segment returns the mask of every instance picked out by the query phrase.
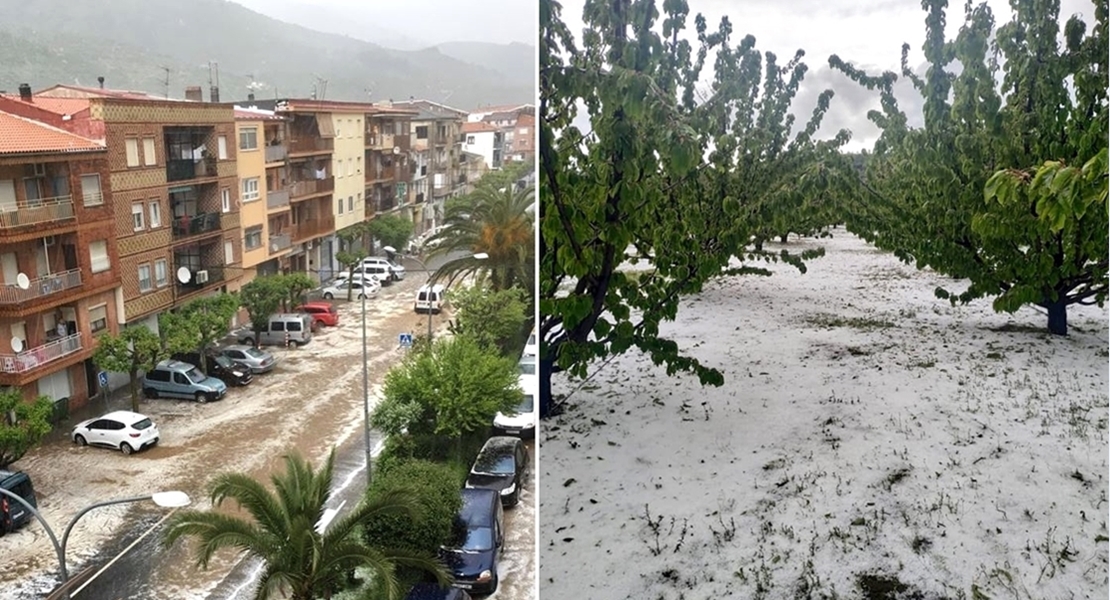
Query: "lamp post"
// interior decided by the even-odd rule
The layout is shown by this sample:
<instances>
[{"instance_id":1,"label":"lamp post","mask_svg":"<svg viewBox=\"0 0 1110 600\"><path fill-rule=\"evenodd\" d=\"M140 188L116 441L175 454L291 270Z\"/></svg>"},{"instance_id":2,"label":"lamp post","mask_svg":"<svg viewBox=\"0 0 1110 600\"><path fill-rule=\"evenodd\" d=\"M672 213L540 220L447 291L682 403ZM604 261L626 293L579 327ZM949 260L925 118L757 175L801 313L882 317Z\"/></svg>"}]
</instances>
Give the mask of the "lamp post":
<instances>
[{"instance_id":1,"label":"lamp post","mask_svg":"<svg viewBox=\"0 0 1110 600\"><path fill-rule=\"evenodd\" d=\"M66 546L70 533L79 519L92 510L102 507L111 505L144 501L149 500L164 508L180 508L188 505L191 501L188 495L183 492L177 491L159 492L147 495L112 500L96 503L85 507L74 516L67 525L60 542L41 514L22 497L0 487L0 495L14 499L33 515L42 526L54 546L58 560L62 587L69 581L65 557ZM67 590L65 597L70 597Z\"/></svg>"},{"instance_id":2,"label":"lamp post","mask_svg":"<svg viewBox=\"0 0 1110 600\"><path fill-rule=\"evenodd\" d=\"M371 482L372 454L370 435L369 412L368 364L367 336L366 323L366 295L365 290L361 290L362 350L364 406L364 440L367 475L367 487Z\"/></svg>"}]
</instances>

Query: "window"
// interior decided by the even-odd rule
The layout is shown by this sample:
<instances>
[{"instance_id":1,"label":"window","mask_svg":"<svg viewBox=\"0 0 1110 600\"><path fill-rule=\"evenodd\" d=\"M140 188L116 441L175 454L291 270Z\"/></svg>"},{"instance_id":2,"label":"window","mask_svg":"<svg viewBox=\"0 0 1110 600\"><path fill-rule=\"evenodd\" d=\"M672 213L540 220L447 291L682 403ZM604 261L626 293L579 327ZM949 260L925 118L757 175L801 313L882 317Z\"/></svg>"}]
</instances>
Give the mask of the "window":
<instances>
[{"instance_id":1,"label":"window","mask_svg":"<svg viewBox=\"0 0 1110 600\"><path fill-rule=\"evenodd\" d=\"M474 135L467 135L466 142L467 145L473 145L476 143L476 139Z\"/></svg>"},{"instance_id":2,"label":"window","mask_svg":"<svg viewBox=\"0 0 1110 600\"><path fill-rule=\"evenodd\" d=\"M227 188L222 188L221 191L221 204L222 212L230 212L231 208L230 190Z\"/></svg>"},{"instance_id":3,"label":"window","mask_svg":"<svg viewBox=\"0 0 1110 600\"><path fill-rule=\"evenodd\" d=\"M101 304L101 305L90 308L89 312L90 330L94 333L107 329L107 308L106 304Z\"/></svg>"},{"instance_id":4,"label":"window","mask_svg":"<svg viewBox=\"0 0 1110 600\"><path fill-rule=\"evenodd\" d=\"M341 133L341 127L342 119L336 119L335 122L335 137L338 138L342 138Z\"/></svg>"},{"instance_id":5,"label":"window","mask_svg":"<svg viewBox=\"0 0 1110 600\"><path fill-rule=\"evenodd\" d=\"M260 196L259 189L259 179L258 177L243 179L242 182L241 201L245 203L248 202L258 200ZM228 208L223 211L226 212L230 209Z\"/></svg>"},{"instance_id":6,"label":"window","mask_svg":"<svg viewBox=\"0 0 1110 600\"><path fill-rule=\"evenodd\" d=\"M529 128L525 127L523 127L518 129L518 135L528 135L529 131Z\"/></svg>"},{"instance_id":7,"label":"window","mask_svg":"<svg viewBox=\"0 0 1110 600\"><path fill-rule=\"evenodd\" d=\"M151 229L157 228L161 226L160 209L160 204L158 200L154 200L149 202L149 221Z\"/></svg>"},{"instance_id":8,"label":"window","mask_svg":"<svg viewBox=\"0 0 1110 600\"><path fill-rule=\"evenodd\" d=\"M222 135L217 137L218 143L218 160L228 160L227 143L227 137Z\"/></svg>"},{"instance_id":9,"label":"window","mask_svg":"<svg viewBox=\"0 0 1110 600\"><path fill-rule=\"evenodd\" d=\"M258 146L257 143L257 127L244 127L240 129L239 136L239 150L256 150Z\"/></svg>"},{"instance_id":10,"label":"window","mask_svg":"<svg viewBox=\"0 0 1110 600\"><path fill-rule=\"evenodd\" d=\"M132 207L133 227L133 231L140 231L144 229L144 209L143 205L140 201L139 203L133 203Z\"/></svg>"},{"instance_id":11,"label":"window","mask_svg":"<svg viewBox=\"0 0 1110 600\"><path fill-rule=\"evenodd\" d=\"M362 158L361 156L357 157L356 173L361 174L362 174L363 170L362 169Z\"/></svg>"},{"instance_id":12,"label":"window","mask_svg":"<svg viewBox=\"0 0 1110 600\"><path fill-rule=\"evenodd\" d=\"M343 159L340 159L337 161L336 176L342 178L344 175L343 165L344 163Z\"/></svg>"},{"instance_id":13,"label":"window","mask_svg":"<svg viewBox=\"0 0 1110 600\"><path fill-rule=\"evenodd\" d=\"M139 292L147 292L153 290L153 283L151 277L151 266L148 264L144 264L138 266L138 274Z\"/></svg>"},{"instance_id":14,"label":"window","mask_svg":"<svg viewBox=\"0 0 1110 600\"><path fill-rule=\"evenodd\" d=\"M110 269L111 265L107 250L107 243L105 239L92 242L89 246L91 269L92 273L99 273Z\"/></svg>"},{"instance_id":15,"label":"window","mask_svg":"<svg viewBox=\"0 0 1110 600\"><path fill-rule=\"evenodd\" d=\"M338 202L337 209L337 213L340 215L344 214L344 206L343 199L339 197Z\"/></svg>"},{"instance_id":16,"label":"window","mask_svg":"<svg viewBox=\"0 0 1110 600\"><path fill-rule=\"evenodd\" d=\"M138 140L134 138L128 138L125 140L126 154L126 163L128 167L135 167L140 165L139 157Z\"/></svg>"},{"instance_id":17,"label":"window","mask_svg":"<svg viewBox=\"0 0 1110 600\"><path fill-rule=\"evenodd\" d=\"M103 205L104 201L101 189L100 178L100 174L91 174L87 175L81 175L80 182L84 206L89 207Z\"/></svg>"},{"instance_id":18,"label":"window","mask_svg":"<svg viewBox=\"0 0 1110 600\"><path fill-rule=\"evenodd\" d=\"M349 212L353 212L354 201L354 197L349 195L348 200L348 210Z\"/></svg>"},{"instance_id":19,"label":"window","mask_svg":"<svg viewBox=\"0 0 1110 600\"><path fill-rule=\"evenodd\" d=\"M147 372L145 376L150 380L162 382L169 382L171 378L171 373L165 370L156 368Z\"/></svg>"},{"instance_id":20,"label":"window","mask_svg":"<svg viewBox=\"0 0 1110 600\"><path fill-rule=\"evenodd\" d=\"M350 159L348 159L346 165L346 175L348 176L352 175L353 171L353 161Z\"/></svg>"},{"instance_id":21,"label":"window","mask_svg":"<svg viewBox=\"0 0 1110 600\"><path fill-rule=\"evenodd\" d=\"M428 126L417 126L415 129L417 139L428 139Z\"/></svg>"},{"instance_id":22,"label":"window","mask_svg":"<svg viewBox=\"0 0 1110 600\"><path fill-rule=\"evenodd\" d=\"M143 140L143 144L144 164L147 166L152 166L157 164L155 152L155 141L153 137L145 137Z\"/></svg>"},{"instance_id":23,"label":"window","mask_svg":"<svg viewBox=\"0 0 1110 600\"><path fill-rule=\"evenodd\" d=\"M244 239L245 250L251 250L259 248L262 244L262 233L263 227L260 225L246 229Z\"/></svg>"},{"instance_id":24,"label":"window","mask_svg":"<svg viewBox=\"0 0 1110 600\"><path fill-rule=\"evenodd\" d=\"M230 264L235 262L234 243L229 240L225 241L224 248L225 260L225 264Z\"/></svg>"},{"instance_id":25,"label":"window","mask_svg":"<svg viewBox=\"0 0 1110 600\"><path fill-rule=\"evenodd\" d=\"M165 287L168 283L168 278L167 259L158 259L154 264L155 285L158 287Z\"/></svg>"}]
</instances>

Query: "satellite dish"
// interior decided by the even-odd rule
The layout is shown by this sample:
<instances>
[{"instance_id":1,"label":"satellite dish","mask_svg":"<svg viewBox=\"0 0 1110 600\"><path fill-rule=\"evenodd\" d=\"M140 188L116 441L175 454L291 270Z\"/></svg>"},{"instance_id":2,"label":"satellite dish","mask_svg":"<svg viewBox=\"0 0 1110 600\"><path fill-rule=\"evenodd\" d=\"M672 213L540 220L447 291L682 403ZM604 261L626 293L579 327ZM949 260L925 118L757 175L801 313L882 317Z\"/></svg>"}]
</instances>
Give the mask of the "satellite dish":
<instances>
[{"instance_id":1,"label":"satellite dish","mask_svg":"<svg viewBox=\"0 0 1110 600\"><path fill-rule=\"evenodd\" d=\"M21 338L13 337L10 343L12 350L17 353L21 352L24 348L24 342Z\"/></svg>"},{"instance_id":2,"label":"satellite dish","mask_svg":"<svg viewBox=\"0 0 1110 600\"><path fill-rule=\"evenodd\" d=\"M393 154L397 155L401 154L401 148L397 146L394 146L393 149Z\"/></svg>"},{"instance_id":3,"label":"satellite dish","mask_svg":"<svg viewBox=\"0 0 1110 600\"><path fill-rule=\"evenodd\" d=\"M179 282L183 284L189 282L191 278L191 273L188 268L183 266L178 269L176 273L177 278Z\"/></svg>"},{"instance_id":4,"label":"satellite dish","mask_svg":"<svg viewBox=\"0 0 1110 600\"><path fill-rule=\"evenodd\" d=\"M16 285L21 289L25 290L29 289L30 285L30 281L28 276L24 273L18 273L16 280Z\"/></svg>"}]
</instances>

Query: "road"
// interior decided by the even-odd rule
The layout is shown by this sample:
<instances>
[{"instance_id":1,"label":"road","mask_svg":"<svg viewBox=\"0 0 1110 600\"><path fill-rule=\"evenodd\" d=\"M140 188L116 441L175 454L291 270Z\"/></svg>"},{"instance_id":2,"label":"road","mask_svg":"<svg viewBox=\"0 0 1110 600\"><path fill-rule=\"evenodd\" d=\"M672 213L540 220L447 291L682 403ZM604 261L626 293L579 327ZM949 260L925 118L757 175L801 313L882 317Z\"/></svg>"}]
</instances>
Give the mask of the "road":
<instances>
[{"instance_id":1,"label":"road","mask_svg":"<svg viewBox=\"0 0 1110 600\"><path fill-rule=\"evenodd\" d=\"M304 348L272 349L282 361L272 374L259 375L248 388L233 388L225 400L205 405L173 400L144 401L140 408L157 422L164 438L156 448L127 457L104 449L78 448L59 434L15 465L33 474L43 515L58 531L80 507L100 499L123 497L160 489L180 489L192 495L195 508L207 508L206 485L218 472L234 470L262 479L281 467L281 455L296 449L318 465L332 446L337 447L334 506L352 507L366 484L362 422L361 333L359 303L338 302L341 326L325 331ZM89 567L106 569L73 597L79 599L196 600L246 598L256 566L228 552L219 553L205 572L194 568L185 543L161 549L163 513L137 504L96 510L81 520L69 542L68 563L71 574ZM428 317L411 312L412 293L426 280L422 272L410 270L408 279L383 290L379 298L367 302L371 400L374 404L384 373L404 355L397 345L398 333L424 331ZM19 600L39 598L56 583L56 564L48 541L35 524L0 540L0 570L8 581L19 581L18 590L0 590L0 598ZM533 599L534 549L534 500L529 488L519 508L511 510L503 589L495 597L516 600ZM113 399L107 408L128 408L129 400ZM89 410L98 413L107 407L98 400ZM446 323L445 315L433 319L438 330Z\"/></svg>"}]
</instances>

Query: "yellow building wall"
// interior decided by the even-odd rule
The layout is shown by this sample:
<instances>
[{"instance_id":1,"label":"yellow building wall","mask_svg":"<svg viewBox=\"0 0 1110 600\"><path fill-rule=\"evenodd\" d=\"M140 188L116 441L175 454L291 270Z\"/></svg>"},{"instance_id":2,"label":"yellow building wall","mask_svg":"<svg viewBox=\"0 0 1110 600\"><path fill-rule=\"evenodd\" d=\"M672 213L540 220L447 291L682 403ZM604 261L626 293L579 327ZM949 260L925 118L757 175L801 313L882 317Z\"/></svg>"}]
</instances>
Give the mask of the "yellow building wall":
<instances>
[{"instance_id":1,"label":"yellow building wall","mask_svg":"<svg viewBox=\"0 0 1110 600\"><path fill-rule=\"evenodd\" d=\"M237 160L240 205L240 229L239 238L242 249L242 262L245 272L251 272L256 265L268 259L268 242L266 196L265 156L264 151L264 130L262 121L236 121L236 129L235 144L239 145L240 132L248 128L256 128L257 148L252 150L238 149ZM245 233L247 229L258 225L262 226L261 244L257 248L247 249L245 241ZM258 178L258 197L254 200L245 200L243 182L252 178Z\"/></svg>"},{"instance_id":2,"label":"yellow building wall","mask_svg":"<svg viewBox=\"0 0 1110 600\"><path fill-rule=\"evenodd\" d=\"M335 188L332 205L337 231L365 220L365 204L363 194L365 190L365 118L363 114L335 113L332 117L336 133L333 155L333 169L335 173ZM342 212L339 211L339 201L343 201Z\"/></svg>"}]
</instances>

